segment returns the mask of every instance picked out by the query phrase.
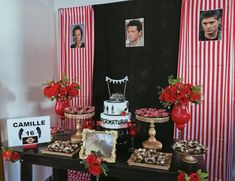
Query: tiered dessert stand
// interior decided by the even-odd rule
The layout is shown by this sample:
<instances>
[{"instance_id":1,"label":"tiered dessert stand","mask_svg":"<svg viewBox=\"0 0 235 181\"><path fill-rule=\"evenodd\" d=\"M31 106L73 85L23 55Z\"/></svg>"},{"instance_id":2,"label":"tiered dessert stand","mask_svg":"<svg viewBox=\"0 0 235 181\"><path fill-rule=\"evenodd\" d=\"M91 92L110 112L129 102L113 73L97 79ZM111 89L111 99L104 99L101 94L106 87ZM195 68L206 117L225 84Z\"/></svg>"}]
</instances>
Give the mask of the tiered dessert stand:
<instances>
[{"instance_id":1,"label":"tiered dessert stand","mask_svg":"<svg viewBox=\"0 0 235 181\"><path fill-rule=\"evenodd\" d=\"M183 162L191 164L196 163L198 162L198 158L203 156L207 152L207 148L203 145L197 142L198 141L190 140L178 140L180 141L175 141L177 142L173 145L173 149L176 153L180 155L180 157Z\"/></svg>"},{"instance_id":2,"label":"tiered dessert stand","mask_svg":"<svg viewBox=\"0 0 235 181\"><path fill-rule=\"evenodd\" d=\"M76 134L71 137L71 142L73 143L77 143L82 141L82 131L83 129L82 124L81 124L83 120L87 119L91 119L95 114L95 112L93 112L85 114L74 114L66 113L66 112L64 113L66 118L75 119L76 119Z\"/></svg>"},{"instance_id":3,"label":"tiered dessert stand","mask_svg":"<svg viewBox=\"0 0 235 181\"><path fill-rule=\"evenodd\" d=\"M163 123L169 121L169 117L168 116L166 117L161 117L163 118L157 117L144 117L136 114L136 119L140 121L150 123L150 128L148 132L149 133L149 137L148 140L144 141L142 144L143 147L149 149L154 149L161 150L162 148L162 143L155 138L156 132L154 123Z\"/></svg>"}]
</instances>

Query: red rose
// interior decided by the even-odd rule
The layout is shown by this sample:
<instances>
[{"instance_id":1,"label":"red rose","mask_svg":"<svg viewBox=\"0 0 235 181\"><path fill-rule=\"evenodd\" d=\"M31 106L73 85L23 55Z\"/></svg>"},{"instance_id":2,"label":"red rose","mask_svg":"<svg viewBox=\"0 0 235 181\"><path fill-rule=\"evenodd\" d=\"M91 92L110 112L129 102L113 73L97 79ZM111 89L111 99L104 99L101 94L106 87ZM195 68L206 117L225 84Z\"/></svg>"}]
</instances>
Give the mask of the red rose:
<instances>
[{"instance_id":1,"label":"red rose","mask_svg":"<svg viewBox=\"0 0 235 181\"><path fill-rule=\"evenodd\" d=\"M71 88L75 89L79 89L79 84L74 82L71 84Z\"/></svg>"},{"instance_id":2,"label":"red rose","mask_svg":"<svg viewBox=\"0 0 235 181\"><path fill-rule=\"evenodd\" d=\"M54 84L53 87L52 85L48 91L48 96L50 97L54 96L54 97L58 95L59 91L59 85L58 84Z\"/></svg>"},{"instance_id":3,"label":"red rose","mask_svg":"<svg viewBox=\"0 0 235 181\"><path fill-rule=\"evenodd\" d=\"M101 174L102 172L101 163L101 159L96 156L97 155L91 154L89 155L88 155L86 159L86 163L88 164L89 169L88 169L91 174L95 176L97 176Z\"/></svg>"},{"instance_id":4,"label":"red rose","mask_svg":"<svg viewBox=\"0 0 235 181\"><path fill-rule=\"evenodd\" d=\"M131 128L127 131L129 132L129 136L134 137L136 136L137 132L138 131L134 128Z\"/></svg>"},{"instance_id":5,"label":"red rose","mask_svg":"<svg viewBox=\"0 0 235 181\"><path fill-rule=\"evenodd\" d=\"M193 85L189 83L187 83L183 85L186 86L190 89L193 88Z\"/></svg>"},{"instance_id":6,"label":"red rose","mask_svg":"<svg viewBox=\"0 0 235 181\"><path fill-rule=\"evenodd\" d=\"M87 120L83 122L83 128L93 129L91 128L93 128L93 124L92 120Z\"/></svg>"},{"instance_id":7,"label":"red rose","mask_svg":"<svg viewBox=\"0 0 235 181\"><path fill-rule=\"evenodd\" d=\"M101 163L99 158L98 160L97 157L93 154L89 154L91 155L88 155L86 159L86 163L90 166L94 165L95 164L100 164Z\"/></svg>"},{"instance_id":8,"label":"red rose","mask_svg":"<svg viewBox=\"0 0 235 181\"><path fill-rule=\"evenodd\" d=\"M182 173L179 173L177 177L177 181L185 181L185 174L181 172Z\"/></svg>"},{"instance_id":9,"label":"red rose","mask_svg":"<svg viewBox=\"0 0 235 181\"><path fill-rule=\"evenodd\" d=\"M6 151L3 151L2 155L3 159L7 161L11 161L12 153L12 151L8 150L4 150Z\"/></svg>"},{"instance_id":10,"label":"red rose","mask_svg":"<svg viewBox=\"0 0 235 181\"><path fill-rule=\"evenodd\" d=\"M200 181L200 176L196 173L191 173L189 176L189 181Z\"/></svg>"},{"instance_id":11,"label":"red rose","mask_svg":"<svg viewBox=\"0 0 235 181\"><path fill-rule=\"evenodd\" d=\"M184 104L185 104L185 105L189 103L190 100L189 99L186 95L182 95L177 98L179 101L179 103Z\"/></svg>"},{"instance_id":12,"label":"red rose","mask_svg":"<svg viewBox=\"0 0 235 181\"><path fill-rule=\"evenodd\" d=\"M68 91L68 95L72 97L76 97L78 94L78 90L74 89L69 89Z\"/></svg>"},{"instance_id":13,"label":"red rose","mask_svg":"<svg viewBox=\"0 0 235 181\"><path fill-rule=\"evenodd\" d=\"M60 95L66 95L67 91L65 87L60 87L59 90Z\"/></svg>"},{"instance_id":14,"label":"red rose","mask_svg":"<svg viewBox=\"0 0 235 181\"><path fill-rule=\"evenodd\" d=\"M50 86L46 86L43 91L44 95L49 98L48 95L48 91L49 93Z\"/></svg>"},{"instance_id":15,"label":"red rose","mask_svg":"<svg viewBox=\"0 0 235 181\"><path fill-rule=\"evenodd\" d=\"M128 114L124 111L122 111L121 114L121 116L126 116Z\"/></svg>"},{"instance_id":16,"label":"red rose","mask_svg":"<svg viewBox=\"0 0 235 181\"><path fill-rule=\"evenodd\" d=\"M20 154L17 152L13 152L12 155L12 160L15 161L19 160L20 158Z\"/></svg>"},{"instance_id":17,"label":"red rose","mask_svg":"<svg viewBox=\"0 0 235 181\"><path fill-rule=\"evenodd\" d=\"M164 101L164 92L162 92L159 98L160 101Z\"/></svg>"},{"instance_id":18,"label":"red rose","mask_svg":"<svg viewBox=\"0 0 235 181\"><path fill-rule=\"evenodd\" d=\"M97 176L101 174L102 173L102 169L100 164L96 164L94 165L89 167L89 169L88 169L91 174L95 176Z\"/></svg>"},{"instance_id":19,"label":"red rose","mask_svg":"<svg viewBox=\"0 0 235 181\"><path fill-rule=\"evenodd\" d=\"M173 86L171 87L169 92L172 96L177 97L179 93L179 91L176 86Z\"/></svg>"},{"instance_id":20,"label":"red rose","mask_svg":"<svg viewBox=\"0 0 235 181\"><path fill-rule=\"evenodd\" d=\"M181 89L179 88L183 87L183 83L179 82L176 82L174 85L175 88L176 86L176 89Z\"/></svg>"},{"instance_id":21,"label":"red rose","mask_svg":"<svg viewBox=\"0 0 235 181\"><path fill-rule=\"evenodd\" d=\"M176 99L171 95L169 94L165 94L164 97L165 101L169 103L174 103Z\"/></svg>"},{"instance_id":22,"label":"red rose","mask_svg":"<svg viewBox=\"0 0 235 181\"><path fill-rule=\"evenodd\" d=\"M131 128L132 127L132 123L133 122L129 121L127 123L128 128Z\"/></svg>"},{"instance_id":23,"label":"red rose","mask_svg":"<svg viewBox=\"0 0 235 181\"><path fill-rule=\"evenodd\" d=\"M191 96L190 96L192 101L200 101L200 97L201 97L199 93L194 94L196 93L192 93Z\"/></svg>"},{"instance_id":24,"label":"red rose","mask_svg":"<svg viewBox=\"0 0 235 181\"><path fill-rule=\"evenodd\" d=\"M182 95L186 95L190 94L190 87L186 85L185 87L185 85L181 87L180 90L180 94Z\"/></svg>"}]
</instances>

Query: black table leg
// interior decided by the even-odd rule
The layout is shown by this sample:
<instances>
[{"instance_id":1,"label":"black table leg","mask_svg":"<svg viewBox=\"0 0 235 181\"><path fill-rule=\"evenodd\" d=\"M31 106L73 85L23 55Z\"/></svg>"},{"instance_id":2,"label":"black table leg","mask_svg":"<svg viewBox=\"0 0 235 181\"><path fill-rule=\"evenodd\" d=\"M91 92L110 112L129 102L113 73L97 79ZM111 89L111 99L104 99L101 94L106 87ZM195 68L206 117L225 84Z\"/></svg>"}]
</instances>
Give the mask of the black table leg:
<instances>
[{"instance_id":1,"label":"black table leg","mask_svg":"<svg viewBox=\"0 0 235 181\"><path fill-rule=\"evenodd\" d=\"M23 160L21 163L21 181L32 181L32 164L28 163L25 163Z\"/></svg>"},{"instance_id":2,"label":"black table leg","mask_svg":"<svg viewBox=\"0 0 235 181\"><path fill-rule=\"evenodd\" d=\"M53 168L53 181L67 181L67 170L61 169Z\"/></svg>"}]
</instances>

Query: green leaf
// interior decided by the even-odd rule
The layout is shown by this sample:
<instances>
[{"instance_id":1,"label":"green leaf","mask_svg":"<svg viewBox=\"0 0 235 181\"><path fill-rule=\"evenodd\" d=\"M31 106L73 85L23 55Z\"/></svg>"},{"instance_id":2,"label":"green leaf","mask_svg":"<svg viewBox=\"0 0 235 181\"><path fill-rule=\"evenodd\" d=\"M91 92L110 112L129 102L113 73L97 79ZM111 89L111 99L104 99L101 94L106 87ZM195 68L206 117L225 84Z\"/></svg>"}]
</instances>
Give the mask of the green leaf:
<instances>
[{"instance_id":1,"label":"green leaf","mask_svg":"<svg viewBox=\"0 0 235 181\"><path fill-rule=\"evenodd\" d=\"M62 81L67 82L68 82L68 80L65 74L63 72L62 77Z\"/></svg>"},{"instance_id":2,"label":"green leaf","mask_svg":"<svg viewBox=\"0 0 235 181\"><path fill-rule=\"evenodd\" d=\"M102 163L101 166L107 173L109 170L108 166L106 164Z\"/></svg>"},{"instance_id":3,"label":"green leaf","mask_svg":"<svg viewBox=\"0 0 235 181\"><path fill-rule=\"evenodd\" d=\"M194 93L201 93L201 86L199 85L197 85L193 87L192 90Z\"/></svg>"},{"instance_id":4,"label":"green leaf","mask_svg":"<svg viewBox=\"0 0 235 181\"><path fill-rule=\"evenodd\" d=\"M181 82L182 80L179 78L174 79L173 75L171 75L168 77L168 81L169 85L173 85L177 83L177 82Z\"/></svg>"},{"instance_id":5,"label":"green leaf","mask_svg":"<svg viewBox=\"0 0 235 181\"><path fill-rule=\"evenodd\" d=\"M200 176L200 181L206 181L206 179L205 178L201 178Z\"/></svg>"},{"instance_id":6,"label":"green leaf","mask_svg":"<svg viewBox=\"0 0 235 181\"><path fill-rule=\"evenodd\" d=\"M208 177L209 174L205 172L201 172L200 177L200 178L204 178Z\"/></svg>"},{"instance_id":7,"label":"green leaf","mask_svg":"<svg viewBox=\"0 0 235 181\"><path fill-rule=\"evenodd\" d=\"M81 164L85 164L86 163L85 160L81 160L80 163Z\"/></svg>"},{"instance_id":8,"label":"green leaf","mask_svg":"<svg viewBox=\"0 0 235 181\"><path fill-rule=\"evenodd\" d=\"M185 172L185 180L188 181L189 181L189 177Z\"/></svg>"}]
</instances>

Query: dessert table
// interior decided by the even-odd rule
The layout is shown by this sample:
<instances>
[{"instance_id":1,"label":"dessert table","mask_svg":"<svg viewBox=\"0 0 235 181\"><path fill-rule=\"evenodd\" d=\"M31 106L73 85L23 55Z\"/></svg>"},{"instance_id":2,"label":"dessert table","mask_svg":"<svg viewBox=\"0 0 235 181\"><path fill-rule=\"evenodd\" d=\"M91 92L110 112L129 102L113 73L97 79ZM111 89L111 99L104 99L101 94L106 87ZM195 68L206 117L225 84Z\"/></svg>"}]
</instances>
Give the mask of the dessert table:
<instances>
[{"instance_id":1,"label":"dessert table","mask_svg":"<svg viewBox=\"0 0 235 181\"><path fill-rule=\"evenodd\" d=\"M205 163L202 156L196 164L188 164L181 162L177 155L173 154L173 158L172 160L170 169L166 170L147 168L135 166L130 166L126 163L130 156L130 153L121 151L117 153L117 158L116 163L106 163L109 168L108 177L102 176L100 181L105 180L135 181L146 180L162 180L166 181L177 180L178 170L184 168L188 172L196 171L198 169L206 170ZM78 157L78 155L72 158L68 157L50 155L41 153L41 150L45 148L45 144L40 144L37 148L31 149L24 149L21 147L14 147L15 150L21 153L21 157L23 161L21 163L21 181L32 181L32 166L33 164L52 167L53 169L53 181L67 181L67 170L87 171L84 169L84 165L80 164L80 160ZM95 176L90 179L95 181Z\"/></svg>"}]
</instances>

